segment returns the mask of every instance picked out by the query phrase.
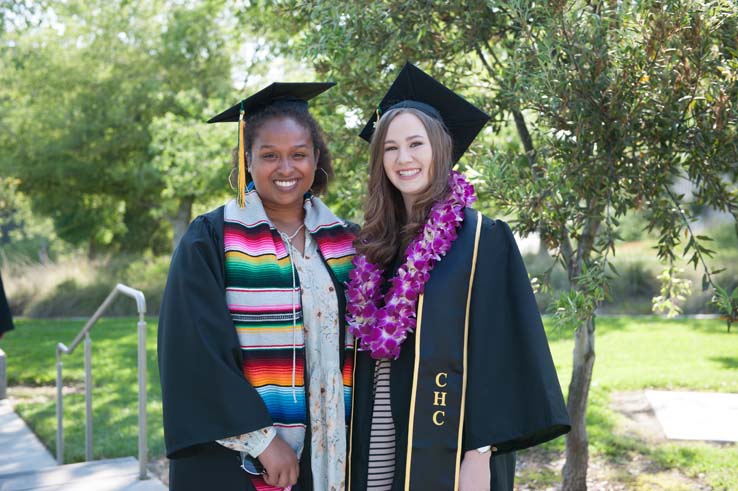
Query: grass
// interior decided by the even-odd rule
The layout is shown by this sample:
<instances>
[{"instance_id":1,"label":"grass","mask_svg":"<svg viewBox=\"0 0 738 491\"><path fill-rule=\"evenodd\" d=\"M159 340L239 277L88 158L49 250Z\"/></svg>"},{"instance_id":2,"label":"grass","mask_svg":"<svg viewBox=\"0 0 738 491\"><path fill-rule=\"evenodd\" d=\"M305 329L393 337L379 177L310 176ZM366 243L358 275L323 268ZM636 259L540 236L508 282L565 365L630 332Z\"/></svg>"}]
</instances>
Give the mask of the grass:
<instances>
[{"instance_id":1,"label":"grass","mask_svg":"<svg viewBox=\"0 0 738 491\"><path fill-rule=\"evenodd\" d=\"M738 489L738 445L718 445L695 442L675 442L653 445L616 432L619 415L609 407L610 394L614 391L656 388L738 393L738 332L726 333L724 323L718 320L666 319L655 317L605 317L597 319L596 338L596 359L589 403L588 424L591 452L624 469L637 456L648 459L661 471L675 469L689 477L697 478L718 490ZM96 459L137 454L137 411L136 338L135 319L102 319L93 334L93 356L94 452ZM53 387L55 379L54 347L58 341L70 343L84 321L21 319L16 329L0 341L0 346L7 352L9 385L14 386ZM64 382L73 389L65 398L65 462L80 461L84 455L84 410L82 354L81 347L65 363ZM163 455L161 419L161 399L155 353L156 319L149 319L147 336L149 445L151 457ZM21 400L17 410L50 449L55 449L55 408L52 391L50 401ZM549 330L551 349L562 386L565 391L571 374L572 332ZM653 485L654 475L629 476L624 471L620 477L634 490L664 489ZM553 483L559 479L555 473L539 469L520 475L519 482ZM564 439L560 438L543 446L543 451L558 455L564 448ZM681 484L674 483L673 488L680 489Z\"/></svg>"}]
</instances>

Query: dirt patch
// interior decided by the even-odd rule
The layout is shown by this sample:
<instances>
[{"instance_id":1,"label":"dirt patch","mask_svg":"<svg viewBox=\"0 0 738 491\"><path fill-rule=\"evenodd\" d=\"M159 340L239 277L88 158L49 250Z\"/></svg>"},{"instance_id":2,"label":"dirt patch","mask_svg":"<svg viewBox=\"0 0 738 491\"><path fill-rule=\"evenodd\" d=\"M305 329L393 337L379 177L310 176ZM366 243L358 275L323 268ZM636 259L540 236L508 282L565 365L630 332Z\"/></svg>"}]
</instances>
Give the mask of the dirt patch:
<instances>
[{"instance_id":1,"label":"dirt patch","mask_svg":"<svg viewBox=\"0 0 738 491\"><path fill-rule=\"evenodd\" d=\"M711 487L695 479L690 478L673 469L669 470L660 469L652 462L635 453L626 461L614 463L602 457L590 455L590 459L587 477L587 491L710 491ZM561 491L561 472L564 462L563 455L536 449L518 453L516 475L516 491Z\"/></svg>"},{"instance_id":2,"label":"dirt patch","mask_svg":"<svg viewBox=\"0 0 738 491\"><path fill-rule=\"evenodd\" d=\"M518 453L516 471L516 491L561 491L561 473L565 461L563 454L534 448L523 452ZM622 480L617 467L609 463L605 459L590 455L590 459L587 477L587 491L626 491L632 489Z\"/></svg>"},{"instance_id":3,"label":"dirt patch","mask_svg":"<svg viewBox=\"0 0 738 491\"><path fill-rule=\"evenodd\" d=\"M667 439L655 414L643 391L625 391L621 392L613 392L610 396L610 403L612 408L622 416L618 422L617 432L622 435L636 438L647 443L659 443L666 442Z\"/></svg>"},{"instance_id":4,"label":"dirt patch","mask_svg":"<svg viewBox=\"0 0 738 491\"><path fill-rule=\"evenodd\" d=\"M10 404L14 406L20 403L29 403L33 404L53 402L56 397L56 386L50 386L14 385L8 388L7 393ZM62 386L63 395L84 393L84 385L81 383L78 384L66 385Z\"/></svg>"}]
</instances>

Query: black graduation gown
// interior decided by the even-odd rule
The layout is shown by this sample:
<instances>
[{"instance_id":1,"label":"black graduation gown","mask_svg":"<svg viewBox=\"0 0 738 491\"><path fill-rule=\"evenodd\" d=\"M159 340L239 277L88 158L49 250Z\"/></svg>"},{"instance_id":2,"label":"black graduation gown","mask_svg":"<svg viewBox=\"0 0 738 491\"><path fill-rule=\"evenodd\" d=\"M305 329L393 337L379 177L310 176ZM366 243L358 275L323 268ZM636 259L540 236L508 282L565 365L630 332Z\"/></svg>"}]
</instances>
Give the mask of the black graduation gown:
<instances>
[{"instance_id":1,"label":"black graduation gown","mask_svg":"<svg viewBox=\"0 0 738 491\"><path fill-rule=\"evenodd\" d=\"M5 293L1 276L0 278L0 336L6 332L14 329L13 321L9 306Z\"/></svg>"},{"instance_id":2,"label":"black graduation gown","mask_svg":"<svg viewBox=\"0 0 738 491\"><path fill-rule=\"evenodd\" d=\"M522 259L507 223L483 217L478 256L471 301L468 352L468 382L462 447L465 451L488 445L495 445L499 451L490 459L492 475L491 489L497 491L512 490L515 465L514 451L536 445L566 433L570 428L568 416L537 306ZM470 257L459 248L473 248L477 212L467 209L459 236L446 256L436 264L425 287L423 319L443 319L445 310L466 308L466 268L456 262L460 256ZM352 433L351 491L360 491L366 487L372 409L374 361L366 351L358 353L354 381L354 408ZM415 336L413 332L403 344L400 357L391 363L390 384L392 413L396 429L395 476L392 491L404 489L410 399L415 358Z\"/></svg>"},{"instance_id":3,"label":"black graduation gown","mask_svg":"<svg viewBox=\"0 0 738 491\"><path fill-rule=\"evenodd\" d=\"M271 425L272 420L261 397L243 376L240 343L226 303L224 261L223 206L195 219L189 226L172 258L160 313L158 339L158 358L162 391L164 434L167 455L170 459L170 491L199 491L207 489L246 491L254 489L245 471L241 469L240 454L217 444L215 440L247 433ZM305 447L300 462L300 478L293 491L311 491L313 487L310 465L310 426L307 425ZM336 287L340 320L345 318L345 299L344 286L338 283L331 270L327 268ZM345 323L341 323L339 346L344 346ZM339 360L343 365L344 349Z\"/></svg>"}]
</instances>

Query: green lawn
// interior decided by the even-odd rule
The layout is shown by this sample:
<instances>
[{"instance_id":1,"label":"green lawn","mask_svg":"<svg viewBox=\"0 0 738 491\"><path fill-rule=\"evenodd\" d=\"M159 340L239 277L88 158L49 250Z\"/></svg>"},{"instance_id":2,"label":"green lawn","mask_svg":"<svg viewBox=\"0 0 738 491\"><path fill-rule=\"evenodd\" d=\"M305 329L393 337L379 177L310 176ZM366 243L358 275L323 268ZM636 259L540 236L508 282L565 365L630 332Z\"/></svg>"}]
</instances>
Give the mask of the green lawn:
<instances>
[{"instance_id":1,"label":"green lawn","mask_svg":"<svg viewBox=\"0 0 738 491\"><path fill-rule=\"evenodd\" d=\"M634 438L618 435L615 431L619 415L609 408L609 395L612 391L650 388L716 391L738 393L738 332L727 333L723 322L716 320L666 320L655 317L610 317L597 319L596 356L588 422L592 451L608 459L614 464L626 466L629 461L638 456L649 459L662 469L676 468L686 475L700 478L717 490L738 489L738 445L715 445L699 443L671 443L648 445ZM137 430L136 319L103 319L93 332L93 351L95 458L136 455ZM55 378L54 347L57 342L70 343L83 321L19 320L16 329L0 341L7 355L9 384L53 387ZM65 397L66 462L83 460L84 452L84 398L82 392L82 346L65 363L65 383L79 390ZM161 400L155 351L156 339L156 319L148 319L148 388L149 446L151 456L162 456ZM55 407L53 401L29 399L16 408L50 449L55 449ZM564 390L569 381L573 343L572 333L549 330L552 351ZM561 438L544 446L551 451L562 450L565 439ZM522 480L533 478L524 474Z\"/></svg>"}]
</instances>

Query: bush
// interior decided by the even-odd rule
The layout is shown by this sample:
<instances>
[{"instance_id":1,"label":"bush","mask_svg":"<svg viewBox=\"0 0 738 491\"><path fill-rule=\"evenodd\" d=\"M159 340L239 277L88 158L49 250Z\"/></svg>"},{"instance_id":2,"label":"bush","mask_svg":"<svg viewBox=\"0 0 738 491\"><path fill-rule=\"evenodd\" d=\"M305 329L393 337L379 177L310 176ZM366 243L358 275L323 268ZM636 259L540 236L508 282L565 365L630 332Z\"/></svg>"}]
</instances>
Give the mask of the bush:
<instances>
[{"instance_id":1,"label":"bush","mask_svg":"<svg viewBox=\"0 0 738 491\"><path fill-rule=\"evenodd\" d=\"M169 256L136 258L124 255L104 260L90 260L78 255L45 264L22 262L5 266L2 272L11 309L15 316L40 317L76 317L92 315L119 282L142 291L145 295L148 314L158 314L169 263ZM112 316L137 314L135 302L125 296L116 299L105 313Z\"/></svg>"}]
</instances>

